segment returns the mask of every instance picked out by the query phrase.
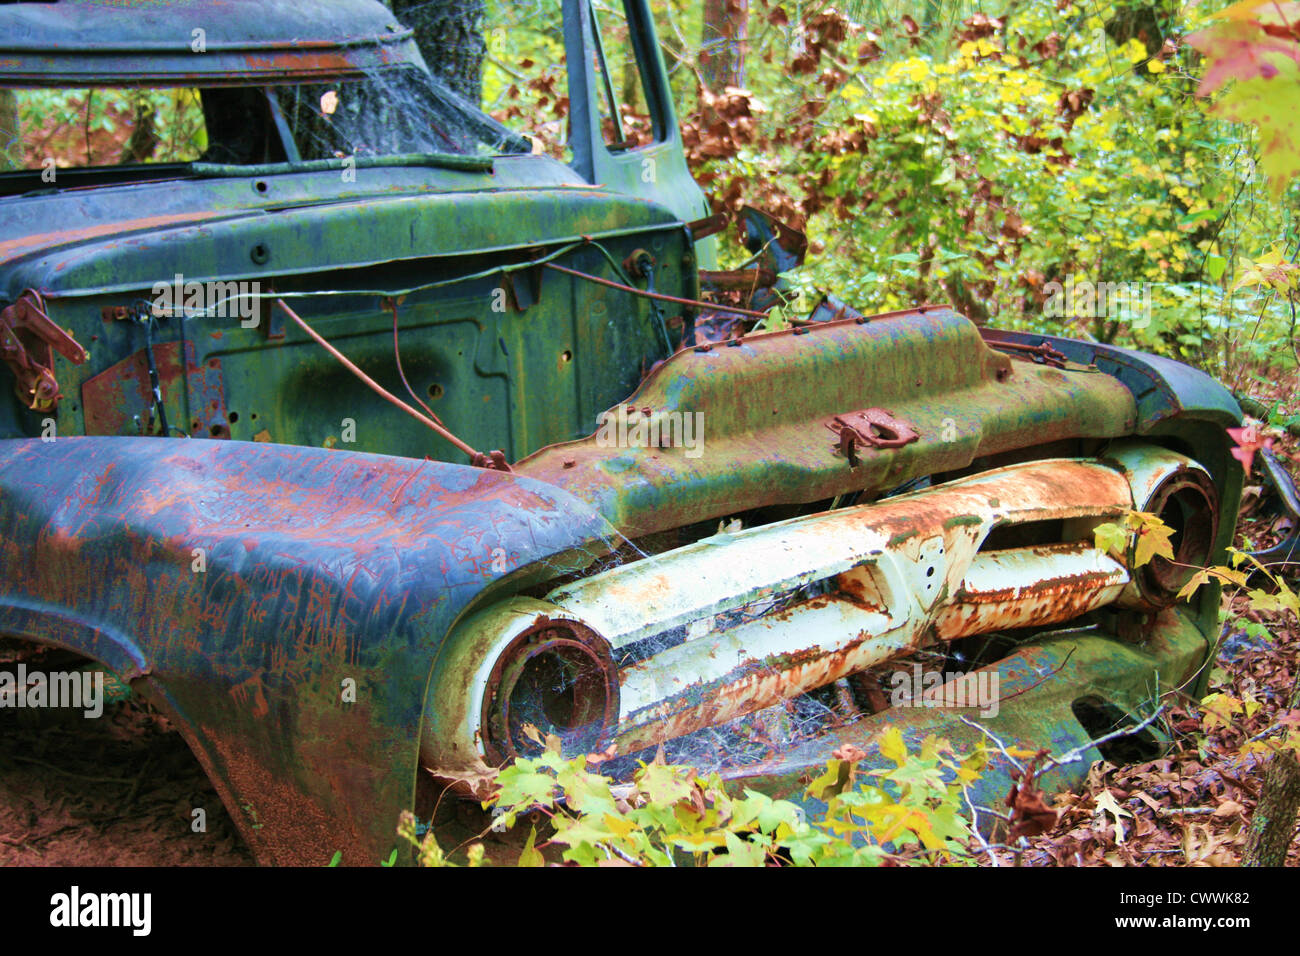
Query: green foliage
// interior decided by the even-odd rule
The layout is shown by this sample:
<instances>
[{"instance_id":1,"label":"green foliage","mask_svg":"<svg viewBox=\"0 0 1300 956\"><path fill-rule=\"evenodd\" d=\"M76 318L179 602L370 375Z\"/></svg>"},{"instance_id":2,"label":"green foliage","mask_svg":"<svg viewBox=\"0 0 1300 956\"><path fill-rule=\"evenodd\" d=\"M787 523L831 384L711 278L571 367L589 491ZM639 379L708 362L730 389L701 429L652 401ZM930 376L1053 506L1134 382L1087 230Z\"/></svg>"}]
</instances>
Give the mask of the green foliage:
<instances>
[{"instance_id":1,"label":"green foliage","mask_svg":"<svg viewBox=\"0 0 1300 956\"><path fill-rule=\"evenodd\" d=\"M422 867L454 867L458 865L450 860L435 838L432 829L428 829L421 835L419 825L414 815L408 811L404 811L401 816L397 830L397 834L404 844L413 849L416 863ZM474 843L467 850L467 866L478 867L484 864L485 851L482 843ZM399 851L395 848L387 861L381 861L381 866L396 866Z\"/></svg>"},{"instance_id":2,"label":"green foliage","mask_svg":"<svg viewBox=\"0 0 1300 956\"><path fill-rule=\"evenodd\" d=\"M18 166L39 170L48 159L61 168L123 163L128 145L134 149L136 162L187 162L196 159L208 145L201 106L196 89L142 89L103 88L92 90L18 90L21 155L14 158Z\"/></svg>"},{"instance_id":3,"label":"green foliage","mask_svg":"<svg viewBox=\"0 0 1300 956\"><path fill-rule=\"evenodd\" d=\"M525 815L537 812L549 817L544 843L533 826L517 865L543 866L547 848L558 849L560 860L575 865L696 866L827 866L967 862L966 842L972 838L970 822L962 812L964 789L978 779L987 759L983 749L960 755L946 740L930 737L915 751L910 751L897 728L889 728L877 739L886 769L863 769L864 752L847 746L808 787L803 797L826 805L823 814L807 818L801 805L747 789L737 795L716 774L702 775L689 767L655 761L641 766L630 783L620 784L590 769L588 757L562 758L557 739L548 737L545 751L536 758L519 758L498 773L496 797L484 804L500 810L500 824L511 829ZM450 866L430 832L419 838L413 815L405 814L398 832L417 852L421 865ZM471 866L483 860L482 844L470 847Z\"/></svg>"},{"instance_id":4,"label":"green foliage","mask_svg":"<svg viewBox=\"0 0 1300 956\"><path fill-rule=\"evenodd\" d=\"M1300 619L1300 598L1288 583L1285 578L1252 556L1234 548L1228 548L1230 566L1216 566L1197 570L1179 594L1179 598L1188 598L1200 587L1212 581L1244 589L1251 609L1257 612L1289 614L1294 619ZM1251 574L1258 574L1267 584L1261 587L1250 587ZM1248 570L1242 571L1243 565L1249 565Z\"/></svg>"},{"instance_id":5,"label":"green foliage","mask_svg":"<svg viewBox=\"0 0 1300 956\"><path fill-rule=\"evenodd\" d=\"M567 126L568 102L561 12L558 4L523 5L505 0L488 0L485 7L484 36L487 49L483 65L483 109L505 124L534 138L541 149L560 159L570 159L567 149Z\"/></svg>"},{"instance_id":6,"label":"green foliage","mask_svg":"<svg viewBox=\"0 0 1300 956\"><path fill-rule=\"evenodd\" d=\"M949 302L978 321L1114 341L1199 363L1230 378L1244 365L1271 365L1293 359L1291 299L1277 290L1238 283L1249 262L1278 243L1290 259L1298 242L1290 221L1296 186L1275 201L1256 168L1262 142L1254 130L1209 113L1195 97L1200 58L1179 37L1203 24L1190 9L1155 8L1160 28L1144 42L1124 26L1128 4L1025 0L998 18L942 2L921 26L902 7L876 2L849 4L847 17L817 3L785 7L762 1L752 4L747 89L700 99L726 122L718 124L702 109L686 119L686 140L699 177L727 206L749 201L805 223L816 254L794 279L803 289L828 288L863 309L902 308L923 300ZM1046 310L1054 285L1071 280L1140 284L1150 307L1091 307L1056 316Z\"/></svg>"}]
</instances>

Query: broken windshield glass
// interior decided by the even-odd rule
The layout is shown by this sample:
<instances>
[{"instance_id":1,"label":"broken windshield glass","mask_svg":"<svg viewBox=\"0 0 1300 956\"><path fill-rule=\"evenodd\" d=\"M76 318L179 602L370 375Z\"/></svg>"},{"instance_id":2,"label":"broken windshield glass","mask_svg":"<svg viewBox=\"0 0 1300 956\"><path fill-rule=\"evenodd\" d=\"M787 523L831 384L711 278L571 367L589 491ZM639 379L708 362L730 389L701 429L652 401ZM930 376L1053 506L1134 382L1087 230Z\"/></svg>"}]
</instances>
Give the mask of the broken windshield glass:
<instances>
[{"instance_id":1,"label":"broken windshield glass","mask_svg":"<svg viewBox=\"0 0 1300 956\"><path fill-rule=\"evenodd\" d=\"M376 73L354 80L276 88L273 104L298 155L289 159L313 160L346 156L376 156L418 153L451 153L461 155L483 155L530 152L531 143L464 101L438 80L416 69Z\"/></svg>"}]
</instances>

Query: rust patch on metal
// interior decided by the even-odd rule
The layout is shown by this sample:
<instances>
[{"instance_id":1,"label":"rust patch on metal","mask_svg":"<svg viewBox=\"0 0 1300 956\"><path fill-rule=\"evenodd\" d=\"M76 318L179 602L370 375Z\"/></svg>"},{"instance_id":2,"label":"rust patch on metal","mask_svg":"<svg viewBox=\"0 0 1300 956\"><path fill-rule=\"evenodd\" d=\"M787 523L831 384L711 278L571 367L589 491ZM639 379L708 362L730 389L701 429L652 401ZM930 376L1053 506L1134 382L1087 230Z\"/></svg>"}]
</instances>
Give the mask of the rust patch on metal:
<instances>
[{"instance_id":1,"label":"rust patch on metal","mask_svg":"<svg viewBox=\"0 0 1300 956\"><path fill-rule=\"evenodd\" d=\"M179 404L189 404L188 431L192 437L230 438L220 364L215 358L202 365L196 363L193 344L187 341L184 345L184 362L180 342L159 342L153 348L164 404L174 408ZM143 349L85 382L81 388L86 433L92 435L141 434L153 405L146 353Z\"/></svg>"},{"instance_id":2,"label":"rust patch on metal","mask_svg":"<svg viewBox=\"0 0 1300 956\"><path fill-rule=\"evenodd\" d=\"M0 242L0 259L14 258L33 251L47 251L54 247L79 243L89 240L111 236L115 237L137 232L144 232L175 224L193 222L213 218L212 212L206 211L177 213L104 223L86 227L41 233Z\"/></svg>"}]
</instances>

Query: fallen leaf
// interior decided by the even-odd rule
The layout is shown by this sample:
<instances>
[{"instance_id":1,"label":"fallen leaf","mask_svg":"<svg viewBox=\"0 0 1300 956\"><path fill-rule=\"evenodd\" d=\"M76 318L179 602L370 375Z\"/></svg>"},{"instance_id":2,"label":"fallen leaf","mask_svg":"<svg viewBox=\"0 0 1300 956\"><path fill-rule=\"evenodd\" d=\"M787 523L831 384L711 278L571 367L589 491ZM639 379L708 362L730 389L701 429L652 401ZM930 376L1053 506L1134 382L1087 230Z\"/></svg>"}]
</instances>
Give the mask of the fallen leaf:
<instances>
[{"instance_id":1,"label":"fallen leaf","mask_svg":"<svg viewBox=\"0 0 1300 956\"><path fill-rule=\"evenodd\" d=\"M1124 834L1121 822L1121 817L1126 816L1132 818L1132 813L1119 805L1108 789L1104 789L1098 793L1095 799L1096 812L1099 814L1108 813L1114 818L1114 828L1116 844L1122 845L1124 841Z\"/></svg>"}]
</instances>

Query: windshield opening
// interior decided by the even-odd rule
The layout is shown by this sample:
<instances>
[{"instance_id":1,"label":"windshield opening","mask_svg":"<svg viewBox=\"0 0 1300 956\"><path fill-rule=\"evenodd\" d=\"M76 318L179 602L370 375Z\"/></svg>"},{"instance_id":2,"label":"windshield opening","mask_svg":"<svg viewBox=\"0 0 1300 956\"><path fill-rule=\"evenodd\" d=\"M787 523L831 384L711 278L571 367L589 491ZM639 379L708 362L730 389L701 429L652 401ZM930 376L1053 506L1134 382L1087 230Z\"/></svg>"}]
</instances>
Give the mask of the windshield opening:
<instances>
[{"instance_id":1,"label":"windshield opening","mask_svg":"<svg viewBox=\"0 0 1300 956\"><path fill-rule=\"evenodd\" d=\"M532 143L461 99L442 84L418 69L409 67L324 83L287 85L278 87L29 89L0 89L0 171L84 170L199 162L229 165L249 165L347 157L446 154L477 156L531 152Z\"/></svg>"},{"instance_id":2,"label":"windshield opening","mask_svg":"<svg viewBox=\"0 0 1300 956\"><path fill-rule=\"evenodd\" d=\"M137 89L100 87L91 89L21 89L0 91L0 134L0 169L17 170L113 166L125 164L189 162L199 159L208 145L204 114L198 89Z\"/></svg>"}]
</instances>

